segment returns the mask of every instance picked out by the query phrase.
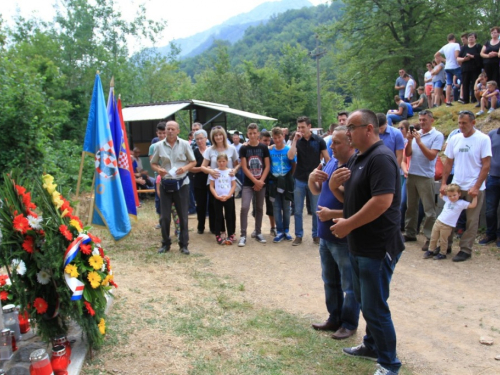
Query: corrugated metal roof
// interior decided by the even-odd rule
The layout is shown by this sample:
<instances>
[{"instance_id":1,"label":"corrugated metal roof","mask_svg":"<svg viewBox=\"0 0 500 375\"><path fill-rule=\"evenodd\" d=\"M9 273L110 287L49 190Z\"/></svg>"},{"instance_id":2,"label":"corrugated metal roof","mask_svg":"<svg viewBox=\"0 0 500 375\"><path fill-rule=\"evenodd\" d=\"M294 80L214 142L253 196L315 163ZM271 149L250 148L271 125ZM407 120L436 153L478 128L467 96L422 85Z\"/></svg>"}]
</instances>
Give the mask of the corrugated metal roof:
<instances>
[{"instance_id":1,"label":"corrugated metal roof","mask_svg":"<svg viewBox=\"0 0 500 375\"><path fill-rule=\"evenodd\" d=\"M124 121L128 122L132 121L155 120L163 119L183 109L191 104L189 101L184 103L177 103L156 105L144 106L131 107L127 107L122 110Z\"/></svg>"},{"instance_id":2,"label":"corrugated metal roof","mask_svg":"<svg viewBox=\"0 0 500 375\"><path fill-rule=\"evenodd\" d=\"M183 102L167 103L153 105L146 105L126 107L122 110L124 121L128 122L132 121L155 120L163 119L179 111L192 104L203 107L232 114L251 119L276 121L277 119L253 113L230 108L228 105L209 102L196 100L195 99Z\"/></svg>"}]
</instances>

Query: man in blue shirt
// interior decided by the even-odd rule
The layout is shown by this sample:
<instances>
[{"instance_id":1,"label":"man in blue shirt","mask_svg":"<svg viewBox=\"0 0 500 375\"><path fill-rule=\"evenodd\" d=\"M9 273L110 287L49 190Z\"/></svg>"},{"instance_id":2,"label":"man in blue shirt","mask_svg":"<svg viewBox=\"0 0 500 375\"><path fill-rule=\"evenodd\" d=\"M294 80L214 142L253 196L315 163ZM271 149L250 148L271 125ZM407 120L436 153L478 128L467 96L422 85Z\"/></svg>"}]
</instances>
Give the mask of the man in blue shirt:
<instances>
[{"instance_id":1,"label":"man in blue shirt","mask_svg":"<svg viewBox=\"0 0 500 375\"><path fill-rule=\"evenodd\" d=\"M402 166L401 165L403 154L403 150L405 146L403 137L401 131L391 126L387 126L387 119L385 114L381 113L377 113L377 118L379 122L379 137L390 150L394 152L397 160L398 167Z\"/></svg>"},{"instance_id":2,"label":"man in blue shirt","mask_svg":"<svg viewBox=\"0 0 500 375\"><path fill-rule=\"evenodd\" d=\"M325 323L312 324L313 329L325 331L334 331L332 338L340 340L348 338L355 334L358 326L360 306L355 297L353 289L352 270L349 255L349 250L346 238L337 238L330 231L335 215L335 210L340 212L343 208L343 204L334 196L328 185L331 174L336 170L339 165L344 165L354 153L354 149L350 143L345 125L336 128L332 135L332 144L331 148L334 156L323 169L321 165L310 174L308 184L313 194L319 194L317 211L318 221L318 235L321 239L319 248L325 293L325 301L329 316Z\"/></svg>"}]
</instances>

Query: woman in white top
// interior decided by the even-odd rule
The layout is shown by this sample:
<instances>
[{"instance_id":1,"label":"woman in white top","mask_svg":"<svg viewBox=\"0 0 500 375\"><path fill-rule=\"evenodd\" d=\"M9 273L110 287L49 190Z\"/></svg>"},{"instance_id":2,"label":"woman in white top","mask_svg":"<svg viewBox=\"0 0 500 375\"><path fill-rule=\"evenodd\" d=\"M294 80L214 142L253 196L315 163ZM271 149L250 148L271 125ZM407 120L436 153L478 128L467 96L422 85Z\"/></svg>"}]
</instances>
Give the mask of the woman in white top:
<instances>
[{"instance_id":1,"label":"woman in white top","mask_svg":"<svg viewBox=\"0 0 500 375\"><path fill-rule=\"evenodd\" d=\"M225 153L228 158L227 168L231 170L229 174L232 178L236 174L240 167L238 160L239 156L234 146L228 144L226 131L220 125L212 128L210 135L210 140L212 144L203 154L204 160L200 168L205 173L210 175L214 178L219 178L219 172L215 170L217 167L217 156L221 153ZM214 201L215 199L211 193L209 195L209 225L211 233L215 235L215 214ZM221 229L221 232L225 232L224 224Z\"/></svg>"}]
</instances>

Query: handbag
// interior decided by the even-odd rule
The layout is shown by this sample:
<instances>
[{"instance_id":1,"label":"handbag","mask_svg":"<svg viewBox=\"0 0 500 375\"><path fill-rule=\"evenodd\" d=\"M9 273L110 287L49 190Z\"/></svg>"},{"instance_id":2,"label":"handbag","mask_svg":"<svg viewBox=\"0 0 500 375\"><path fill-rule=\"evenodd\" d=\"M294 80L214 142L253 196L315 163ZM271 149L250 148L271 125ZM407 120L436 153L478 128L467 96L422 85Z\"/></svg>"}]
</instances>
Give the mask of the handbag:
<instances>
[{"instance_id":1,"label":"handbag","mask_svg":"<svg viewBox=\"0 0 500 375\"><path fill-rule=\"evenodd\" d=\"M161 181L161 185L165 192L170 193L176 192L180 190L180 189L183 185L184 181L187 176L183 177L185 178L179 179L162 179Z\"/></svg>"}]
</instances>

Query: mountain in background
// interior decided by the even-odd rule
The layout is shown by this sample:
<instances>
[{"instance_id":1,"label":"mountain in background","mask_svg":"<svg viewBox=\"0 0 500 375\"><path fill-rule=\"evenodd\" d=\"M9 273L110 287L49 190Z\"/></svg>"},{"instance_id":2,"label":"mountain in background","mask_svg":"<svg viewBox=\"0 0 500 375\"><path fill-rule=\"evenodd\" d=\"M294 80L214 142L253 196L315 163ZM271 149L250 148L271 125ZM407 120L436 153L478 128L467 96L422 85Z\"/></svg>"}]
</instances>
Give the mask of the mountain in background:
<instances>
[{"instance_id":1,"label":"mountain in background","mask_svg":"<svg viewBox=\"0 0 500 375\"><path fill-rule=\"evenodd\" d=\"M186 38L177 39L173 41L181 49L180 58L193 57L209 49L212 45L214 40L221 40L226 41L232 44L241 39L247 28L265 23L272 17L292 9L300 9L304 7L311 7L314 5L307 0L282 0L280 1L263 3L252 10L252 11L235 16L222 23L207 30ZM170 50L170 46L158 47L158 51L163 55L167 55Z\"/></svg>"}]
</instances>

